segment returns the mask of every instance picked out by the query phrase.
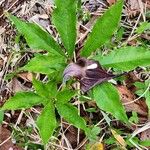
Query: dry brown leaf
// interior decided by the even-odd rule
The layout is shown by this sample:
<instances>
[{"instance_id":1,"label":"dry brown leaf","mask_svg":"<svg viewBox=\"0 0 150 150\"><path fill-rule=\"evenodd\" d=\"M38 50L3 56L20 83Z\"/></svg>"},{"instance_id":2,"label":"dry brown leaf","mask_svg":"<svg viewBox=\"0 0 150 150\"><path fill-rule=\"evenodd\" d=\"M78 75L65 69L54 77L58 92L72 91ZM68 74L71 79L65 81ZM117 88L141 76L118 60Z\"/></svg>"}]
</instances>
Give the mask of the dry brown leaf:
<instances>
[{"instance_id":1,"label":"dry brown leaf","mask_svg":"<svg viewBox=\"0 0 150 150\"><path fill-rule=\"evenodd\" d=\"M71 126L64 120L63 119L63 123L62 126L63 124L63 129L65 132L64 131L64 136L61 137L61 144L62 142L64 147L69 147L66 145L70 144L72 148L76 149L75 148L78 146L77 142L78 144L77 140L78 136L78 131L76 127L75 129L75 127L71 125ZM81 141L82 142L85 137L84 133L81 131L79 137L79 146ZM65 136L66 138L63 137Z\"/></svg>"},{"instance_id":2,"label":"dry brown leaf","mask_svg":"<svg viewBox=\"0 0 150 150\"><path fill-rule=\"evenodd\" d=\"M138 10L139 12L140 9L138 0L129 0L129 2L131 10Z\"/></svg>"},{"instance_id":3,"label":"dry brown leaf","mask_svg":"<svg viewBox=\"0 0 150 150\"><path fill-rule=\"evenodd\" d=\"M137 42L138 41L134 39L134 40L129 41L128 44L132 46L136 46Z\"/></svg>"},{"instance_id":4,"label":"dry brown leaf","mask_svg":"<svg viewBox=\"0 0 150 150\"><path fill-rule=\"evenodd\" d=\"M126 145L126 143L122 136L119 135L115 130L111 129L111 131L114 137L118 142L123 149L125 149Z\"/></svg>"},{"instance_id":5,"label":"dry brown leaf","mask_svg":"<svg viewBox=\"0 0 150 150\"><path fill-rule=\"evenodd\" d=\"M6 30L6 29L1 26L0 27L0 35L4 33Z\"/></svg>"},{"instance_id":6,"label":"dry brown leaf","mask_svg":"<svg viewBox=\"0 0 150 150\"><path fill-rule=\"evenodd\" d=\"M104 145L100 142L96 142L98 143L94 143L91 147L90 150L104 150Z\"/></svg>"},{"instance_id":7,"label":"dry brown leaf","mask_svg":"<svg viewBox=\"0 0 150 150\"><path fill-rule=\"evenodd\" d=\"M143 38L147 40L150 41L150 37L149 34L144 34L146 33L140 35L142 39Z\"/></svg>"},{"instance_id":8,"label":"dry brown leaf","mask_svg":"<svg viewBox=\"0 0 150 150\"><path fill-rule=\"evenodd\" d=\"M141 133L141 138L139 138L143 141L148 140L150 140L150 129L147 130ZM150 145L149 147L146 147L150 149Z\"/></svg>"},{"instance_id":9,"label":"dry brown leaf","mask_svg":"<svg viewBox=\"0 0 150 150\"><path fill-rule=\"evenodd\" d=\"M22 72L24 73L19 73L17 76L28 82L32 82L33 76L33 74L29 72Z\"/></svg>"},{"instance_id":10,"label":"dry brown leaf","mask_svg":"<svg viewBox=\"0 0 150 150\"><path fill-rule=\"evenodd\" d=\"M117 0L107 0L107 1L109 4L109 6L113 5L116 1Z\"/></svg>"},{"instance_id":11,"label":"dry brown leaf","mask_svg":"<svg viewBox=\"0 0 150 150\"><path fill-rule=\"evenodd\" d=\"M148 140L150 140L150 129L149 129L145 130L145 131L141 133L141 137L139 138L143 141Z\"/></svg>"},{"instance_id":12,"label":"dry brown leaf","mask_svg":"<svg viewBox=\"0 0 150 150\"><path fill-rule=\"evenodd\" d=\"M21 91L26 91L29 89L26 87L17 80L17 78L13 78L9 84L8 83L8 88L12 90L13 94L14 93Z\"/></svg>"},{"instance_id":13,"label":"dry brown leaf","mask_svg":"<svg viewBox=\"0 0 150 150\"><path fill-rule=\"evenodd\" d=\"M39 25L45 29L49 29L48 28L50 24L49 17L47 14L43 14L41 15L37 14L33 16L28 20L31 22L33 22Z\"/></svg>"},{"instance_id":14,"label":"dry brown leaf","mask_svg":"<svg viewBox=\"0 0 150 150\"><path fill-rule=\"evenodd\" d=\"M136 99L135 95L129 90L128 90L126 86L117 86L117 88L120 94L121 98L121 100L123 104L131 102L135 99ZM137 103L138 102L134 103L136 102L126 105L125 106L126 111L129 112L130 112L134 111L143 116L147 116L147 110L144 108L143 110L144 105L143 107L142 105Z\"/></svg>"},{"instance_id":15,"label":"dry brown leaf","mask_svg":"<svg viewBox=\"0 0 150 150\"><path fill-rule=\"evenodd\" d=\"M17 146L14 146L14 145L11 140L10 135L11 137L11 132L7 129L1 126L0 127L0 142L1 147L0 145L0 150L7 150L11 149L16 150L23 150ZM6 140L7 140L4 144L1 144L2 143L5 141Z\"/></svg>"},{"instance_id":16,"label":"dry brown leaf","mask_svg":"<svg viewBox=\"0 0 150 150\"><path fill-rule=\"evenodd\" d=\"M150 5L150 0L142 0L142 2L144 2L148 7L149 9Z\"/></svg>"},{"instance_id":17,"label":"dry brown leaf","mask_svg":"<svg viewBox=\"0 0 150 150\"><path fill-rule=\"evenodd\" d=\"M0 71L3 66L3 62L4 62L1 58L0 61Z\"/></svg>"},{"instance_id":18,"label":"dry brown leaf","mask_svg":"<svg viewBox=\"0 0 150 150\"><path fill-rule=\"evenodd\" d=\"M137 15L140 11L140 8L138 0L128 0L129 7L127 8L127 12L128 16L133 17Z\"/></svg>"}]
</instances>

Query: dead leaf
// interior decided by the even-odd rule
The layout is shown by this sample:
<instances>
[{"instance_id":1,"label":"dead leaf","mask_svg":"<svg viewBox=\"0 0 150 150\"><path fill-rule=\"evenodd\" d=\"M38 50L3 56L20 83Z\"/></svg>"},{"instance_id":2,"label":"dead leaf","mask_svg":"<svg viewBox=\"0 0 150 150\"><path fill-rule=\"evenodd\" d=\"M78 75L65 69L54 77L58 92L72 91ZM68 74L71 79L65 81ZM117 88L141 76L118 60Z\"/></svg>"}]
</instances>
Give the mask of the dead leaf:
<instances>
[{"instance_id":1,"label":"dead leaf","mask_svg":"<svg viewBox=\"0 0 150 150\"><path fill-rule=\"evenodd\" d=\"M10 135L11 137L11 132L7 129L1 126L0 127L0 144L4 142L6 140L8 141L6 142L0 146L0 150L7 150L11 149L16 150L22 150L20 147L16 146L15 147L11 140L11 139Z\"/></svg>"},{"instance_id":2,"label":"dead leaf","mask_svg":"<svg viewBox=\"0 0 150 150\"><path fill-rule=\"evenodd\" d=\"M139 35L142 36L140 37L145 39L149 41L150 41L150 36L149 35L144 33L144 34Z\"/></svg>"},{"instance_id":3,"label":"dead leaf","mask_svg":"<svg viewBox=\"0 0 150 150\"><path fill-rule=\"evenodd\" d=\"M3 66L3 62L4 62L1 58L0 61L0 71Z\"/></svg>"},{"instance_id":4,"label":"dead leaf","mask_svg":"<svg viewBox=\"0 0 150 150\"><path fill-rule=\"evenodd\" d=\"M45 29L49 29L48 28L50 24L49 17L47 14L41 14L43 15L37 14L33 16L28 20L31 22L33 22L39 25Z\"/></svg>"},{"instance_id":5,"label":"dead leaf","mask_svg":"<svg viewBox=\"0 0 150 150\"><path fill-rule=\"evenodd\" d=\"M122 136L119 135L115 130L111 129L111 131L114 137L118 142L123 149L125 149L126 145L126 143Z\"/></svg>"},{"instance_id":6,"label":"dead leaf","mask_svg":"<svg viewBox=\"0 0 150 150\"><path fill-rule=\"evenodd\" d=\"M128 3L129 7L127 8L127 12L128 16L132 18L133 17L135 17L139 12L140 14L140 8L138 0L128 0Z\"/></svg>"},{"instance_id":7,"label":"dead leaf","mask_svg":"<svg viewBox=\"0 0 150 150\"><path fill-rule=\"evenodd\" d=\"M1 26L0 27L0 35L4 33L6 30L6 29Z\"/></svg>"},{"instance_id":8,"label":"dead leaf","mask_svg":"<svg viewBox=\"0 0 150 150\"><path fill-rule=\"evenodd\" d=\"M134 40L129 41L128 44L132 46L136 46L137 42L138 41L134 39Z\"/></svg>"},{"instance_id":9,"label":"dead leaf","mask_svg":"<svg viewBox=\"0 0 150 150\"><path fill-rule=\"evenodd\" d=\"M135 95L129 90L128 90L126 86L117 86L117 88L120 94L121 98L121 100L123 104L131 102L135 99L136 99ZM134 101L133 103L126 105L124 105L127 112L131 112L134 111L143 116L147 116L147 111L141 103L140 105L137 101L136 104Z\"/></svg>"},{"instance_id":10,"label":"dead leaf","mask_svg":"<svg viewBox=\"0 0 150 150\"><path fill-rule=\"evenodd\" d=\"M33 74L29 72L25 72L17 74L17 76L28 82L32 82L33 76Z\"/></svg>"},{"instance_id":11,"label":"dead leaf","mask_svg":"<svg viewBox=\"0 0 150 150\"><path fill-rule=\"evenodd\" d=\"M71 147L75 149L78 145L77 143L78 131L76 127L75 129L75 127L71 125L71 127L64 119L63 121L63 125L62 123L63 127L64 132L65 130L64 136L61 137L61 144L62 142L64 147L68 147L69 148L68 144L69 145L71 145ZM80 142L82 142L85 137L84 133L82 132L80 132L79 144L80 146ZM63 137L65 136L66 138Z\"/></svg>"},{"instance_id":12,"label":"dead leaf","mask_svg":"<svg viewBox=\"0 0 150 150\"><path fill-rule=\"evenodd\" d=\"M21 85L21 81L20 83L17 78L13 78L11 81L10 83L9 81L9 85L8 83L7 87L12 90L13 94L14 93L21 91L25 91L29 90L27 87L22 84Z\"/></svg>"},{"instance_id":13,"label":"dead leaf","mask_svg":"<svg viewBox=\"0 0 150 150\"><path fill-rule=\"evenodd\" d=\"M102 143L98 142L96 143L95 143L91 146L90 150L104 150L104 145Z\"/></svg>"},{"instance_id":14,"label":"dead leaf","mask_svg":"<svg viewBox=\"0 0 150 150\"><path fill-rule=\"evenodd\" d=\"M143 3L145 3L145 6L150 9L150 0L142 0Z\"/></svg>"},{"instance_id":15,"label":"dead leaf","mask_svg":"<svg viewBox=\"0 0 150 150\"><path fill-rule=\"evenodd\" d=\"M109 4L109 6L113 5L116 1L117 0L107 0L107 1Z\"/></svg>"},{"instance_id":16,"label":"dead leaf","mask_svg":"<svg viewBox=\"0 0 150 150\"><path fill-rule=\"evenodd\" d=\"M149 129L145 130L145 131L141 133L141 137L139 138L143 141L148 140L150 140L150 129Z\"/></svg>"}]
</instances>

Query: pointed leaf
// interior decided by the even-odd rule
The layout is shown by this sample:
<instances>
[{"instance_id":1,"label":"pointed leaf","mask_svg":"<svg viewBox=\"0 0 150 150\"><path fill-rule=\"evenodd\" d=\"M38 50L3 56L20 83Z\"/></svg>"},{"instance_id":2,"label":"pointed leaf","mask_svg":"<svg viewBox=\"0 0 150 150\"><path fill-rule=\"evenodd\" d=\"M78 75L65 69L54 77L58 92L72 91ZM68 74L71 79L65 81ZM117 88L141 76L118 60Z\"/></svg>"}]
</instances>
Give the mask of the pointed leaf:
<instances>
[{"instance_id":1,"label":"pointed leaf","mask_svg":"<svg viewBox=\"0 0 150 150\"><path fill-rule=\"evenodd\" d=\"M42 112L38 118L37 120L37 124L40 134L41 137L44 144L47 144L54 131L55 127L56 129L56 123L57 125L56 120L55 113L54 104L51 102L49 102L42 111Z\"/></svg>"},{"instance_id":2,"label":"pointed leaf","mask_svg":"<svg viewBox=\"0 0 150 150\"><path fill-rule=\"evenodd\" d=\"M22 68L20 69L25 70L37 73L48 74L54 73L56 71L62 70L65 66L65 59L62 57L57 56L59 55L49 55L51 54L47 55L37 54L36 56L29 61L27 65L26 65Z\"/></svg>"},{"instance_id":3,"label":"pointed leaf","mask_svg":"<svg viewBox=\"0 0 150 150\"><path fill-rule=\"evenodd\" d=\"M3 105L2 110L7 110L5 109L10 110L25 109L32 107L32 106L40 104L45 101L45 99L36 94L32 92L20 92L16 93L16 95L12 97L8 100L7 100L5 104Z\"/></svg>"},{"instance_id":4,"label":"pointed leaf","mask_svg":"<svg viewBox=\"0 0 150 150\"><path fill-rule=\"evenodd\" d=\"M100 61L101 65L105 66L106 67L112 67L118 69L118 70L127 71L134 69L139 66L150 66L150 51L142 47L125 47L123 48L122 48L115 50L111 52L107 55L102 57L100 56L96 56L95 59L99 61Z\"/></svg>"},{"instance_id":5,"label":"pointed leaf","mask_svg":"<svg viewBox=\"0 0 150 150\"><path fill-rule=\"evenodd\" d=\"M100 133L101 129L98 127L94 126L91 130L91 128L88 128L88 132L87 130L86 135L90 141L91 142L99 141L98 140L99 137L98 136Z\"/></svg>"},{"instance_id":6,"label":"pointed leaf","mask_svg":"<svg viewBox=\"0 0 150 150\"><path fill-rule=\"evenodd\" d=\"M110 40L113 34L116 30L118 26L119 22L121 18L121 14L123 5L123 0L118 0L118 2L109 8L104 14L104 15L97 20L83 48L81 51L81 55L86 57L88 56L94 51L98 48L99 48L103 45L108 41Z\"/></svg>"},{"instance_id":7,"label":"pointed leaf","mask_svg":"<svg viewBox=\"0 0 150 150\"><path fill-rule=\"evenodd\" d=\"M146 103L148 107L148 113L150 117L150 91L147 91L145 95L146 101Z\"/></svg>"},{"instance_id":8,"label":"pointed leaf","mask_svg":"<svg viewBox=\"0 0 150 150\"><path fill-rule=\"evenodd\" d=\"M56 7L53 13L52 18L53 16L53 21L59 33L65 48L70 56L72 56L73 52L75 48L76 34L76 13L77 1L75 0L69 0L63 1L65 0L55 0Z\"/></svg>"},{"instance_id":9,"label":"pointed leaf","mask_svg":"<svg viewBox=\"0 0 150 150\"><path fill-rule=\"evenodd\" d=\"M4 117L4 111L0 110L0 126L2 124Z\"/></svg>"},{"instance_id":10,"label":"pointed leaf","mask_svg":"<svg viewBox=\"0 0 150 150\"><path fill-rule=\"evenodd\" d=\"M93 97L95 100L99 108L107 112L109 112L115 117L118 119L123 121L127 123L128 121L125 111L125 110L121 103L118 92L114 86L112 84L108 83L103 83L103 84L96 86L93 90Z\"/></svg>"},{"instance_id":11,"label":"pointed leaf","mask_svg":"<svg viewBox=\"0 0 150 150\"><path fill-rule=\"evenodd\" d=\"M58 53L64 56L64 53L61 48L53 38L45 31L41 29L38 25L31 23L27 23L12 15L8 15L8 17L15 25L18 30L25 38L28 44L32 49L41 50L45 50L51 53Z\"/></svg>"},{"instance_id":12,"label":"pointed leaf","mask_svg":"<svg viewBox=\"0 0 150 150\"><path fill-rule=\"evenodd\" d=\"M146 139L148 140L140 141L139 140L139 144L143 146L150 147L150 139Z\"/></svg>"},{"instance_id":13,"label":"pointed leaf","mask_svg":"<svg viewBox=\"0 0 150 150\"><path fill-rule=\"evenodd\" d=\"M76 127L81 129L85 131L87 130L86 123L84 119L78 115L78 111L77 108L68 103L63 104L58 102L56 105L56 107L58 111L58 112L60 115L61 116L67 121L72 124Z\"/></svg>"},{"instance_id":14,"label":"pointed leaf","mask_svg":"<svg viewBox=\"0 0 150 150\"><path fill-rule=\"evenodd\" d=\"M150 23L146 21L147 22L142 22L138 28L136 29L136 33L140 34L146 30L150 29Z\"/></svg>"},{"instance_id":15,"label":"pointed leaf","mask_svg":"<svg viewBox=\"0 0 150 150\"><path fill-rule=\"evenodd\" d=\"M73 91L68 89L64 89L66 90L61 91L58 93L56 98L57 98L58 103L63 103L63 104L68 102L68 100L69 102L71 98L77 94L75 90Z\"/></svg>"},{"instance_id":16,"label":"pointed leaf","mask_svg":"<svg viewBox=\"0 0 150 150\"><path fill-rule=\"evenodd\" d=\"M57 93L57 85L55 81L49 81L49 82L44 84L44 83L38 80L34 79L32 82L35 89L38 95L39 95L43 97L48 99L53 98L54 98Z\"/></svg>"}]
</instances>

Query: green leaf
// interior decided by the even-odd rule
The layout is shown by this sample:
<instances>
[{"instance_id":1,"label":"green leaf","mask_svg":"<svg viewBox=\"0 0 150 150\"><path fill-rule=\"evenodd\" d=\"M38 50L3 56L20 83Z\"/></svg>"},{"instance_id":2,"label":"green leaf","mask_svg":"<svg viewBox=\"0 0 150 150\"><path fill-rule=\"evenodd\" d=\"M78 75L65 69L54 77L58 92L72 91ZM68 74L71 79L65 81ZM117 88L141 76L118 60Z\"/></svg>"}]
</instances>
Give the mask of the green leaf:
<instances>
[{"instance_id":1,"label":"green leaf","mask_svg":"<svg viewBox=\"0 0 150 150\"><path fill-rule=\"evenodd\" d=\"M92 31L88 37L87 41L86 42L83 49L81 51L81 55L86 57L88 56L94 51L98 48L99 48L103 45L108 41L110 40L113 34L117 29L119 22L121 18L121 14L123 5L123 0L119 0L119 1L105 12L104 15L97 20L92 30Z\"/></svg>"},{"instance_id":2,"label":"green leaf","mask_svg":"<svg viewBox=\"0 0 150 150\"><path fill-rule=\"evenodd\" d=\"M148 140L140 141L139 143L140 145L148 147L150 146L150 139L146 139Z\"/></svg>"},{"instance_id":3,"label":"green leaf","mask_svg":"<svg viewBox=\"0 0 150 150\"><path fill-rule=\"evenodd\" d=\"M16 93L16 95L12 97L8 100L7 100L5 104L3 105L2 110L13 110L22 109L26 109L31 107L35 105L41 104L44 100L45 102L45 99L36 94L32 92L20 92Z\"/></svg>"},{"instance_id":4,"label":"green leaf","mask_svg":"<svg viewBox=\"0 0 150 150\"><path fill-rule=\"evenodd\" d=\"M67 52L68 52L69 56L72 56L73 52L75 48L76 34L76 17L77 1L75 0L65 0L67 1L61 0L55 0L56 7L53 13L52 18L53 16L53 21L59 33L65 48L66 48Z\"/></svg>"},{"instance_id":5,"label":"green leaf","mask_svg":"<svg viewBox=\"0 0 150 150\"><path fill-rule=\"evenodd\" d=\"M138 117L137 112L132 111L132 115L129 119L130 122L138 124L137 123L139 122L139 118Z\"/></svg>"},{"instance_id":6,"label":"green leaf","mask_svg":"<svg viewBox=\"0 0 150 150\"><path fill-rule=\"evenodd\" d=\"M110 136L111 137L107 137L109 138L105 140L105 143L109 145L117 144L116 143L116 139L114 137Z\"/></svg>"},{"instance_id":7,"label":"green leaf","mask_svg":"<svg viewBox=\"0 0 150 150\"><path fill-rule=\"evenodd\" d=\"M72 124L76 127L81 129L85 131L86 132L87 130L86 123L84 119L78 115L78 111L77 108L68 103L63 104L58 102L56 103L56 107L58 111L58 112L60 115L61 116L67 121Z\"/></svg>"},{"instance_id":8,"label":"green leaf","mask_svg":"<svg viewBox=\"0 0 150 150\"><path fill-rule=\"evenodd\" d=\"M91 142L97 142L98 138L98 134L100 133L101 129L98 127L94 126L93 128L86 133L86 135L90 141Z\"/></svg>"},{"instance_id":9,"label":"green leaf","mask_svg":"<svg viewBox=\"0 0 150 150\"><path fill-rule=\"evenodd\" d=\"M120 30L119 28L115 35L116 39L116 41L120 42L123 37L125 29L122 27L120 27Z\"/></svg>"},{"instance_id":10,"label":"green leaf","mask_svg":"<svg viewBox=\"0 0 150 150\"><path fill-rule=\"evenodd\" d=\"M36 123L38 127L40 134L41 137L44 144L47 144L54 131L54 128L55 130L57 124L56 121L55 113L54 104L51 102L49 102L42 111L42 112L38 118L37 121L37 123Z\"/></svg>"},{"instance_id":11,"label":"green leaf","mask_svg":"<svg viewBox=\"0 0 150 150\"><path fill-rule=\"evenodd\" d=\"M53 80L50 81L45 85L47 89L47 90L49 93L49 98L55 98L57 94L57 81Z\"/></svg>"},{"instance_id":12,"label":"green leaf","mask_svg":"<svg viewBox=\"0 0 150 150\"><path fill-rule=\"evenodd\" d=\"M149 24L146 20L146 22L142 22L138 28L137 27L136 33L140 34L146 30L150 29L150 22Z\"/></svg>"},{"instance_id":13,"label":"green leaf","mask_svg":"<svg viewBox=\"0 0 150 150\"><path fill-rule=\"evenodd\" d=\"M45 83L45 84L40 81L39 81L35 79L32 81L32 82L35 89L38 95L42 96L43 97L48 99L53 98L56 96L57 92L57 85L55 81L50 81L47 83Z\"/></svg>"},{"instance_id":14,"label":"green leaf","mask_svg":"<svg viewBox=\"0 0 150 150\"><path fill-rule=\"evenodd\" d=\"M139 66L145 66L145 67L150 65L150 51L142 47L125 47L118 49L111 52L107 55L102 57L97 55L94 59L100 61L101 65L105 66L106 67L112 67L116 69L124 71L128 71L134 69Z\"/></svg>"},{"instance_id":15,"label":"green leaf","mask_svg":"<svg viewBox=\"0 0 150 150\"><path fill-rule=\"evenodd\" d=\"M60 70L63 68L65 68L66 64L65 65L65 60L64 58L57 55L53 55L49 54L48 55L36 54L36 56L29 61L28 64L21 68L23 70L31 71L32 72L46 74L50 74Z\"/></svg>"},{"instance_id":16,"label":"green leaf","mask_svg":"<svg viewBox=\"0 0 150 150\"><path fill-rule=\"evenodd\" d=\"M135 82L134 85L136 86L136 90L135 93L139 96L140 96L143 94L147 87L146 87L145 83L141 82ZM143 97L146 95L141 96Z\"/></svg>"},{"instance_id":17,"label":"green leaf","mask_svg":"<svg viewBox=\"0 0 150 150\"><path fill-rule=\"evenodd\" d=\"M125 112L124 108L121 103L118 92L114 86L110 83L105 83L101 84L93 88L93 97L95 100L99 108L107 112L109 112L115 117L118 119L123 121L127 123L128 121L128 119Z\"/></svg>"},{"instance_id":18,"label":"green leaf","mask_svg":"<svg viewBox=\"0 0 150 150\"><path fill-rule=\"evenodd\" d=\"M0 124L2 124L4 117L4 111L0 110Z\"/></svg>"},{"instance_id":19,"label":"green leaf","mask_svg":"<svg viewBox=\"0 0 150 150\"><path fill-rule=\"evenodd\" d=\"M25 38L28 44L32 49L41 50L45 50L51 53L55 53L59 54L58 53L64 56L65 55L61 48L53 38L45 31L41 29L38 25L31 23L27 23L12 15L8 14L8 18L13 22L18 30Z\"/></svg>"},{"instance_id":20,"label":"green leaf","mask_svg":"<svg viewBox=\"0 0 150 150\"><path fill-rule=\"evenodd\" d=\"M148 107L149 117L150 115L150 91L148 91L145 93L146 103Z\"/></svg>"},{"instance_id":21,"label":"green leaf","mask_svg":"<svg viewBox=\"0 0 150 150\"><path fill-rule=\"evenodd\" d=\"M146 80L145 82L135 82L134 85L135 85L137 89L135 93L139 96L141 97L145 97L147 106L148 106L149 116L150 114L150 90L149 92L150 88L150 80Z\"/></svg>"},{"instance_id":22,"label":"green leaf","mask_svg":"<svg viewBox=\"0 0 150 150\"><path fill-rule=\"evenodd\" d=\"M145 89L146 87L145 88L145 83L141 82L135 82L134 84L138 90Z\"/></svg>"},{"instance_id":23,"label":"green leaf","mask_svg":"<svg viewBox=\"0 0 150 150\"><path fill-rule=\"evenodd\" d=\"M76 91L68 90L70 89L66 89L62 91L61 91L58 93L56 98L57 98L58 103L63 103L63 104L68 102L68 100L69 102L71 98L77 94Z\"/></svg>"}]
</instances>

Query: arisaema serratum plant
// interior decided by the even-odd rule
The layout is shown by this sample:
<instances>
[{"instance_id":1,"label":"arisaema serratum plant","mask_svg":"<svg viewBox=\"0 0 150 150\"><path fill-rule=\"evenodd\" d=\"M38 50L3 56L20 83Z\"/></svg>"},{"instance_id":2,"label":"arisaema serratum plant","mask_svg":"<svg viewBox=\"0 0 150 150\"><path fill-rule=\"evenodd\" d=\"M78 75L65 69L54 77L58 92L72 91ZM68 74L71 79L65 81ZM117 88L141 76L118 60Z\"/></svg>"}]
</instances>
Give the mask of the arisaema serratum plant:
<instances>
[{"instance_id":1,"label":"arisaema serratum plant","mask_svg":"<svg viewBox=\"0 0 150 150\"><path fill-rule=\"evenodd\" d=\"M52 21L56 28L61 38L62 45L59 45L50 34L37 25L23 21L12 15L7 14L9 18L15 26L21 35L23 35L27 43L31 49L48 51L46 54L36 53L34 58L33 58L23 67L19 69L21 70L49 75L49 80L46 84L33 78L33 86L36 92L18 92L5 103L1 109L4 110L9 110L26 109L36 105L42 104L44 107L40 115L38 116L36 124L43 142L45 144L47 143L58 125L56 120L55 109L58 111L59 115L74 126L83 130L89 139L96 139L96 134L98 133L92 132L93 128L87 125L86 121L78 115L78 111L76 107L71 104L70 100L76 96L80 97L86 93L94 100L95 100L99 108L113 115L117 119L125 123L128 123L128 119L123 106L122 106L118 92L114 85L109 82L103 82L116 76L114 74L108 73L102 68L113 68L122 72L127 72L134 69L139 66L150 66L150 51L142 47L138 47L126 46L113 49L106 55L97 55L96 51L101 51L101 47L111 40L112 36L118 29L123 7L123 0L119 0L104 13L103 16L98 17L97 21L93 23L93 27L87 38L81 50L75 50L76 45L77 33L77 0L55 0L55 8L52 14ZM81 89L84 92L79 92L68 86L61 88L57 86L60 81L59 76L63 76L64 73L64 81L68 80L71 77L77 77L82 86ZM73 62L75 56L78 62ZM85 69L83 74L79 71ZM100 74L96 77L94 72ZM67 62L71 63L68 66ZM101 66L97 63L100 62ZM64 84L62 77L61 80Z\"/></svg>"}]
</instances>

